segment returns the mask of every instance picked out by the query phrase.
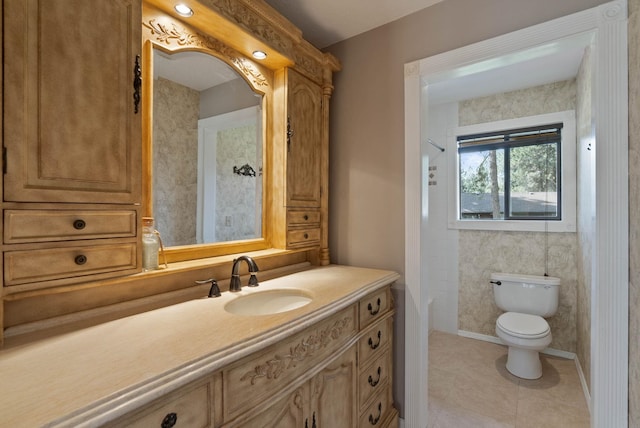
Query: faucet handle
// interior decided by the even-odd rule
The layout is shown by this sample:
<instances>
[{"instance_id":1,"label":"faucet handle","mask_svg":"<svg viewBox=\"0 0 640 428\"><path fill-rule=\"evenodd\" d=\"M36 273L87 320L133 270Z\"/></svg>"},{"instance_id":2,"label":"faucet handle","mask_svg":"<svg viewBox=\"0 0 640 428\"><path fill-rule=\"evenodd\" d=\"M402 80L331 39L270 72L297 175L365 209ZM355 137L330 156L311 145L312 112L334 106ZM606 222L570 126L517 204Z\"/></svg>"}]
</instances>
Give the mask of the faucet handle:
<instances>
[{"instance_id":1,"label":"faucet handle","mask_svg":"<svg viewBox=\"0 0 640 428\"><path fill-rule=\"evenodd\" d=\"M196 280L195 283L200 284L212 283L208 294L208 297L220 297L221 293L218 284L216 280L212 278L205 280Z\"/></svg>"},{"instance_id":2,"label":"faucet handle","mask_svg":"<svg viewBox=\"0 0 640 428\"><path fill-rule=\"evenodd\" d=\"M250 277L248 282L248 286L251 287L256 287L259 285L257 277L255 272L251 271L253 272L248 272L250 273Z\"/></svg>"}]
</instances>

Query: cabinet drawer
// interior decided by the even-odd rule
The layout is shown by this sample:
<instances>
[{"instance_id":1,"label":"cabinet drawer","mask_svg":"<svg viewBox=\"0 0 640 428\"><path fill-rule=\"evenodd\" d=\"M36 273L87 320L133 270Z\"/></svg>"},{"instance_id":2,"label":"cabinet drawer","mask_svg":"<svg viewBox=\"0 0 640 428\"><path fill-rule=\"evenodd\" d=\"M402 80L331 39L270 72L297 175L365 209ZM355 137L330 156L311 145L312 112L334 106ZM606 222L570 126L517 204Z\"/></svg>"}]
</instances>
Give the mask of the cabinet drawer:
<instances>
[{"instance_id":1,"label":"cabinet drawer","mask_svg":"<svg viewBox=\"0 0 640 428\"><path fill-rule=\"evenodd\" d=\"M181 427L213 427L211 404L213 400L209 383L196 387L187 387L175 392L142 410L121 419L108 426L115 427L141 428L170 426ZM175 420L175 425L171 425L171 420Z\"/></svg>"},{"instance_id":2,"label":"cabinet drawer","mask_svg":"<svg viewBox=\"0 0 640 428\"><path fill-rule=\"evenodd\" d=\"M4 243L14 243L37 242L103 238L136 237L136 211L73 211L31 210L6 210L4 214L5 225L4 236Z\"/></svg>"},{"instance_id":3,"label":"cabinet drawer","mask_svg":"<svg viewBox=\"0 0 640 428\"><path fill-rule=\"evenodd\" d=\"M311 229L289 230L287 233L287 243L289 248L312 246L318 244L320 239L320 228L313 228Z\"/></svg>"},{"instance_id":4,"label":"cabinet drawer","mask_svg":"<svg viewBox=\"0 0 640 428\"><path fill-rule=\"evenodd\" d=\"M361 415L359 423L359 428L370 428L375 426L377 427L382 426L392 408L392 404L391 402L389 388L387 387L376 396L370 405Z\"/></svg>"},{"instance_id":5,"label":"cabinet drawer","mask_svg":"<svg viewBox=\"0 0 640 428\"><path fill-rule=\"evenodd\" d=\"M372 294L362 299L359 303L359 313L360 329L363 329L374 322L387 312L390 308L390 289L387 287Z\"/></svg>"},{"instance_id":6,"label":"cabinet drawer","mask_svg":"<svg viewBox=\"0 0 640 428\"><path fill-rule=\"evenodd\" d=\"M227 367L223 372L224 420L231 420L252 407L252 403L261 402L274 395L284 387L303 381L307 372L335 352L356 334L356 304L325 320L266 349L249 356Z\"/></svg>"},{"instance_id":7,"label":"cabinet drawer","mask_svg":"<svg viewBox=\"0 0 640 428\"><path fill-rule=\"evenodd\" d=\"M318 226L320 222L320 212L316 210L289 210L287 213L288 219L287 223L289 227L294 226L310 226L308 225Z\"/></svg>"},{"instance_id":8,"label":"cabinet drawer","mask_svg":"<svg viewBox=\"0 0 640 428\"><path fill-rule=\"evenodd\" d=\"M5 285L13 285L71 277L90 275L136 268L136 243L123 243L119 244L54 248L38 250L8 251L4 255Z\"/></svg>"},{"instance_id":9,"label":"cabinet drawer","mask_svg":"<svg viewBox=\"0 0 640 428\"><path fill-rule=\"evenodd\" d=\"M361 363L366 364L371 359L375 358L382 354L389 343L392 336L392 318L388 318L385 322L380 323L367 331L363 337L358 341L358 349Z\"/></svg>"},{"instance_id":10,"label":"cabinet drawer","mask_svg":"<svg viewBox=\"0 0 640 428\"><path fill-rule=\"evenodd\" d=\"M359 391L360 397L359 401L360 407L363 407L369 400L372 396L387 388L388 381L391 371L391 361L390 352L388 349L383 354L370 365L363 369L361 371L359 375Z\"/></svg>"}]
</instances>

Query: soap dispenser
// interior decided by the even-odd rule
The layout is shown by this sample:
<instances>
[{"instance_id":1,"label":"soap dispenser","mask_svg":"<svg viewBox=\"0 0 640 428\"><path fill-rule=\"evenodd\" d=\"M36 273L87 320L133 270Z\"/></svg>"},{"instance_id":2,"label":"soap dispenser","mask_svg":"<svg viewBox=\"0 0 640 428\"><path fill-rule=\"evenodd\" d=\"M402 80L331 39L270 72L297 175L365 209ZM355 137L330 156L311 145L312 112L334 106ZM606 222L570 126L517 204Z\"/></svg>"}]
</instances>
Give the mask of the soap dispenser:
<instances>
[{"instance_id":1,"label":"soap dispenser","mask_svg":"<svg viewBox=\"0 0 640 428\"><path fill-rule=\"evenodd\" d=\"M143 266L143 271L159 270L159 260L160 242L159 233L155 230L153 217L142 217L142 240Z\"/></svg>"}]
</instances>

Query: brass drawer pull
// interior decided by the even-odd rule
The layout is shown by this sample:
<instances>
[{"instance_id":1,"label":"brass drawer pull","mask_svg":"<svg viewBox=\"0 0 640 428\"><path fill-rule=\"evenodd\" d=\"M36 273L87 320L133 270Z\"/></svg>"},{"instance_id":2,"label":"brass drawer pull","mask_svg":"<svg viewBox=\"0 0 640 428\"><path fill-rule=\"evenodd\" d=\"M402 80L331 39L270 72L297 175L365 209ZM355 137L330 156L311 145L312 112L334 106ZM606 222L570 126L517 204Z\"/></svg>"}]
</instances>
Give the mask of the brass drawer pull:
<instances>
[{"instance_id":1,"label":"brass drawer pull","mask_svg":"<svg viewBox=\"0 0 640 428\"><path fill-rule=\"evenodd\" d=\"M306 222L309 218L309 217L306 213L303 217L303 218Z\"/></svg>"},{"instance_id":2,"label":"brass drawer pull","mask_svg":"<svg viewBox=\"0 0 640 428\"><path fill-rule=\"evenodd\" d=\"M85 221L81 219L78 219L73 222L73 227L77 230L81 230L85 228L86 227L86 223Z\"/></svg>"},{"instance_id":3,"label":"brass drawer pull","mask_svg":"<svg viewBox=\"0 0 640 428\"><path fill-rule=\"evenodd\" d=\"M84 255L77 255L74 260L77 265L84 265L87 261L87 257Z\"/></svg>"},{"instance_id":4,"label":"brass drawer pull","mask_svg":"<svg viewBox=\"0 0 640 428\"><path fill-rule=\"evenodd\" d=\"M381 300L379 297L377 300L377 307L374 311L372 304L370 302L367 307L369 312L371 316L374 316L378 314L380 310L381 306Z\"/></svg>"},{"instance_id":5,"label":"brass drawer pull","mask_svg":"<svg viewBox=\"0 0 640 428\"><path fill-rule=\"evenodd\" d=\"M371 413L369 416L369 423L372 425L376 425L380 420L382 413L382 408L381 401L378 405L378 415L375 419Z\"/></svg>"},{"instance_id":6,"label":"brass drawer pull","mask_svg":"<svg viewBox=\"0 0 640 428\"><path fill-rule=\"evenodd\" d=\"M177 414L173 412L171 412L166 415L161 424L161 428L172 428L177 422Z\"/></svg>"},{"instance_id":7,"label":"brass drawer pull","mask_svg":"<svg viewBox=\"0 0 640 428\"><path fill-rule=\"evenodd\" d=\"M368 342L369 347L373 350L377 349L379 346L381 342L381 331L378 331L377 337L378 339L377 343L374 344L372 339L373 338L369 337Z\"/></svg>"},{"instance_id":8,"label":"brass drawer pull","mask_svg":"<svg viewBox=\"0 0 640 428\"><path fill-rule=\"evenodd\" d=\"M375 381L370 374L368 378L368 383L369 383L371 387L376 387L379 382L380 382L381 376L381 367L379 366L377 370L377 373L378 377Z\"/></svg>"}]
</instances>

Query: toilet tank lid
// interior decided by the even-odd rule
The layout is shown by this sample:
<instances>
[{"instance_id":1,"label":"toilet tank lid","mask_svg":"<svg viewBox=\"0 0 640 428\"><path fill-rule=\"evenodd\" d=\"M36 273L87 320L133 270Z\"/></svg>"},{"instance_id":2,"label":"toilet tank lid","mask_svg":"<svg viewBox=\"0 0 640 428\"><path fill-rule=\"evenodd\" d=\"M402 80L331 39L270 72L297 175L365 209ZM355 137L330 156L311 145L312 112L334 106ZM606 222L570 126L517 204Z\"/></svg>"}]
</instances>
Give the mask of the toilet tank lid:
<instances>
[{"instance_id":1,"label":"toilet tank lid","mask_svg":"<svg viewBox=\"0 0 640 428\"><path fill-rule=\"evenodd\" d=\"M500 273L491 273L491 281L505 281L520 282L536 284L549 285L560 285L560 278L556 277L547 276L529 275L520 274Z\"/></svg>"}]
</instances>

